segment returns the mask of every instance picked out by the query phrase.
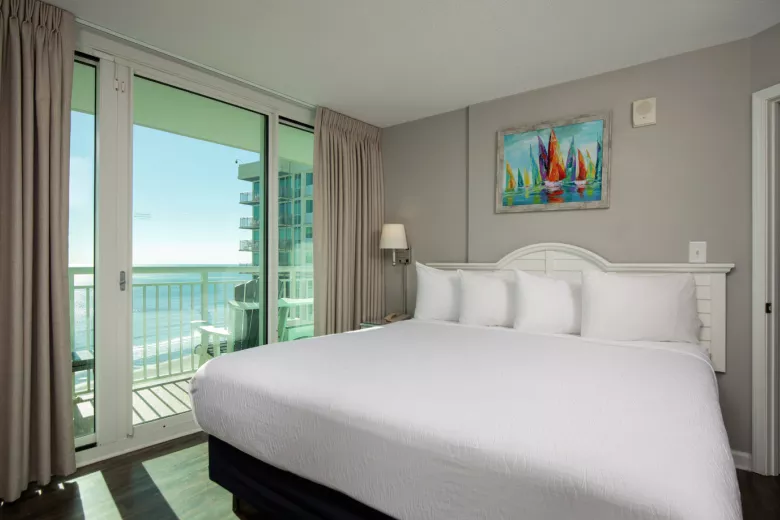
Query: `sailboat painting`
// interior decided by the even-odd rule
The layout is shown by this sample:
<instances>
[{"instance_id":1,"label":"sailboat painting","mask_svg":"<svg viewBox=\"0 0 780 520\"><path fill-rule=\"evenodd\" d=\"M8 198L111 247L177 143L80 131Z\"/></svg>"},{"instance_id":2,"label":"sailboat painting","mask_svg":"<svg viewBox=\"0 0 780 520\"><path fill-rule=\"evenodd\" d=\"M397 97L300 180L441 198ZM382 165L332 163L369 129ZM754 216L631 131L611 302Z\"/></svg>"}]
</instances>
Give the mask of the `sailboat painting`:
<instances>
[{"instance_id":1,"label":"sailboat painting","mask_svg":"<svg viewBox=\"0 0 780 520\"><path fill-rule=\"evenodd\" d=\"M498 132L498 169L496 181L496 213L505 213L575 209L609 208L611 113L606 112L551 122L545 122Z\"/></svg>"}]
</instances>

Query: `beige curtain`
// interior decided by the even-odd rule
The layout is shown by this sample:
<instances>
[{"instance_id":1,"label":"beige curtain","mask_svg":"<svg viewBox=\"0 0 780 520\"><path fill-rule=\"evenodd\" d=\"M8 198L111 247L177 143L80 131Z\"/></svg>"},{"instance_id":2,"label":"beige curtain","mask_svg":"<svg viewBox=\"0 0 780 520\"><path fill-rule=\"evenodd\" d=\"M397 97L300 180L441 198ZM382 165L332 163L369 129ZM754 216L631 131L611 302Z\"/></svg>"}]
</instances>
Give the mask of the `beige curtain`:
<instances>
[{"instance_id":1,"label":"beige curtain","mask_svg":"<svg viewBox=\"0 0 780 520\"><path fill-rule=\"evenodd\" d=\"M0 499L13 502L32 481L45 486L53 475L67 475L75 470L72 398L68 281L68 222L70 111L75 40L73 15L35 0L0 0Z\"/></svg>"},{"instance_id":2,"label":"beige curtain","mask_svg":"<svg viewBox=\"0 0 780 520\"><path fill-rule=\"evenodd\" d=\"M383 311L384 299L383 266L379 242L384 213L383 176L381 152L380 129L324 108L318 108L315 123L314 174L314 221L315 333L319 335L355 330L361 321L380 317Z\"/></svg>"}]
</instances>

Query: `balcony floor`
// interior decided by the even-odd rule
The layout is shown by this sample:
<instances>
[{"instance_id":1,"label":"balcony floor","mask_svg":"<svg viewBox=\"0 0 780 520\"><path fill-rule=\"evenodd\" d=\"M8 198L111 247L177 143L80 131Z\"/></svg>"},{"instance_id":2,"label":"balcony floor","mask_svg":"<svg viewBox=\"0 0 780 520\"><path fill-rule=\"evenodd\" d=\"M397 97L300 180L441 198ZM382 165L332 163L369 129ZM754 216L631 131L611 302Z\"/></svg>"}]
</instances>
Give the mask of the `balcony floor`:
<instances>
[{"instance_id":1,"label":"balcony floor","mask_svg":"<svg viewBox=\"0 0 780 520\"><path fill-rule=\"evenodd\" d=\"M183 376L178 374L177 379L145 384L134 388L132 402L133 410L132 414L134 426L177 414L190 412L191 408L188 390L191 373ZM94 393L77 396L74 402L74 420L76 438L94 433Z\"/></svg>"}]
</instances>

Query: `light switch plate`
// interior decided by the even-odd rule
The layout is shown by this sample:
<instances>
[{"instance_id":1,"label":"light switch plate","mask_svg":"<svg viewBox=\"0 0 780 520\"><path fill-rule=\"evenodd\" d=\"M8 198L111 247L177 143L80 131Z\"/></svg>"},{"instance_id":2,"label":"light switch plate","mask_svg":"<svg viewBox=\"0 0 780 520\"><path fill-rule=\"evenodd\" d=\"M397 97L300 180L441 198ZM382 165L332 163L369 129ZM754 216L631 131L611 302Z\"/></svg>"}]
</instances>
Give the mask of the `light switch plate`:
<instances>
[{"instance_id":1,"label":"light switch plate","mask_svg":"<svg viewBox=\"0 0 780 520\"><path fill-rule=\"evenodd\" d=\"M707 249L707 242L689 242L689 263L706 263Z\"/></svg>"}]
</instances>

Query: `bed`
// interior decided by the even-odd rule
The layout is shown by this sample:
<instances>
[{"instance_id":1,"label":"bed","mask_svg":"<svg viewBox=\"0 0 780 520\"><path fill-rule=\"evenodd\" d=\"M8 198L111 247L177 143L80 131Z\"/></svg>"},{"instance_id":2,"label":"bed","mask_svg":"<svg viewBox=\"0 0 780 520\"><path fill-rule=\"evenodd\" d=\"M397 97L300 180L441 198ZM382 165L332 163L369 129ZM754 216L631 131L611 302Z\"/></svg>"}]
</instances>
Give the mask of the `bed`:
<instances>
[{"instance_id":1,"label":"bed","mask_svg":"<svg viewBox=\"0 0 780 520\"><path fill-rule=\"evenodd\" d=\"M701 291L702 311L709 314L709 344L597 341L575 336L528 334L509 329L412 320L378 328L247 350L208 362L192 380L193 411L200 426L210 435L211 478L256 508L283 518L430 518L454 520L482 518L577 519L688 519L729 520L741 518L734 465L720 411L713 359L718 358L721 310L725 313L725 294L717 290L727 266L680 264L677 269L690 269L709 290ZM468 264L476 269L537 265L577 273L588 268L621 269L590 253L548 246L517 252L496 264ZM645 272L667 272L671 265L636 264Z\"/></svg>"}]
</instances>

